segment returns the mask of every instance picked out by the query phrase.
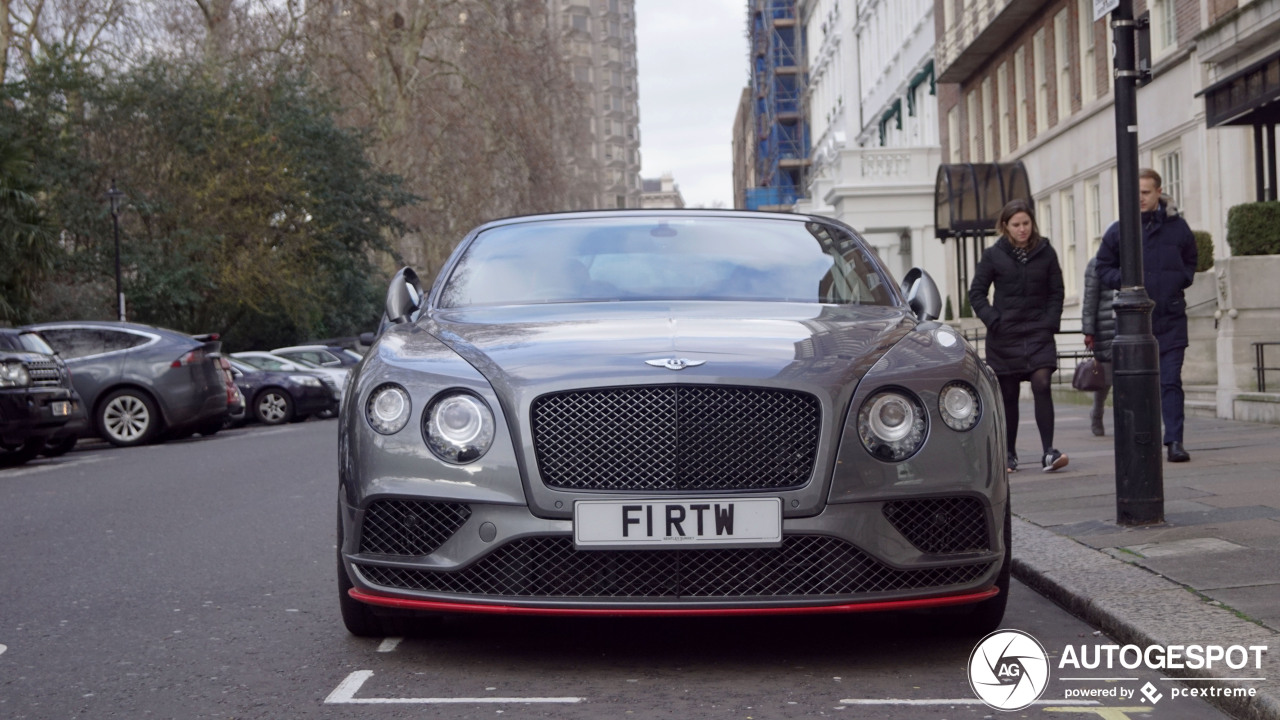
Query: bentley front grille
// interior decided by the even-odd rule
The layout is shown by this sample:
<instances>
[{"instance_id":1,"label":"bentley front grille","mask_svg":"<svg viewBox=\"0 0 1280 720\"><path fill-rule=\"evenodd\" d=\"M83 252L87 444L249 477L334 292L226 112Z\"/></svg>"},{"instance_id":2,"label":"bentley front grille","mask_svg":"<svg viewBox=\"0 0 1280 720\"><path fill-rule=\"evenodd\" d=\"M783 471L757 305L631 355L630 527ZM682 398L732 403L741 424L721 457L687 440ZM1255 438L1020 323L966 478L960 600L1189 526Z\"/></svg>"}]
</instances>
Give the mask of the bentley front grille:
<instances>
[{"instance_id":1,"label":"bentley front grille","mask_svg":"<svg viewBox=\"0 0 1280 720\"><path fill-rule=\"evenodd\" d=\"M562 392L539 397L532 406L532 433L539 472L547 487L580 490L660 491L697 490L781 489L799 487L808 481L814 467L821 425L821 410L818 398L804 393L766 388L679 385L626 387Z\"/></svg>"},{"instance_id":2,"label":"bentley front grille","mask_svg":"<svg viewBox=\"0 0 1280 720\"><path fill-rule=\"evenodd\" d=\"M460 503L400 500L380 500L372 503L366 511L361 531L359 552L363 553L408 556L425 556L435 551L457 531L471 515L470 506Z\"/></svg>"},{"instance_id":3,"label":"bentley front grille","mask_svg":"<svg viewBox=\"0 0 1280 720\"><path fill-rule=\"evenodd\" d=\"M570 537L539 537L519 539L502 546L473 565L454 571L417 570L358 564L359 571L370 583L387 588L484 596L550 598L812 598L889 592L923 588L941 588L969 583L990 570L990 562L916 570L896 570L880 563L847 542L826 536L790 536L778 548L577 551Z\"/></svg>"},{"instance_id":4,"label":"bentley front grille","mask_svg":"<svg viewBox=\"0 0 1280 720\"><path fill-rule=\"evenodd\" d=\"M985 551L991 549L986 512L981 501L972 497L950 497L886 502L883 508L884 517L921 552L939 554Z\"/></svg>"}]
</instances>

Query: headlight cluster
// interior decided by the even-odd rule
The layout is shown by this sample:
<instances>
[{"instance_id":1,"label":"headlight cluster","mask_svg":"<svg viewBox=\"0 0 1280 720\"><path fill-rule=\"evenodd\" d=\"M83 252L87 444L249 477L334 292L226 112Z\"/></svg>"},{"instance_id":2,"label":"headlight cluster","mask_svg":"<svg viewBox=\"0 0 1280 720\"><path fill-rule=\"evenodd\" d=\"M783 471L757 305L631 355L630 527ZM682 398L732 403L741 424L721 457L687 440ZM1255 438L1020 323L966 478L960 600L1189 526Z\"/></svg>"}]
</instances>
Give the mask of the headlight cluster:
<instances>
[{"instance_id":1,"label":"headlight cluster","mask_svg":"<svg viewBox=\"0 0 1280 720\"><path fill-rule=\"evenodd\" d=\"M0 387L25 387L30 385L30 377L24 365L20 362L4 362L0 364Z\"/></svg>"},{"instance_id":2,"label":"headlight cluster","mask_svg":"<svg viewBox=\"0 0 1280 720\"><path fill-rule=\"evenodd\" d=\"M898 461L906 459L917 452L924 441L927 430L926 413L920 402L913 396L899 390L883 390L873 395L863 403L858 416L858 433L865 447L874 456L885 461Z\"/></svg>"},{"instance_id":3,"label":"headlight cluster","mask_svg":"<svg viewBox=\"0 0 1280 720\"><path fill-rule=\"evenodd\" d=\"M492 412L484 401L469 392L454 389L442 392L432 399L422 417L422 436L429 449L442 460L456 464L469 463L483 456L492 444L495 434L495 420ZM377 387L369 396L366 406L366 417L371 427L379 433L388 435L396 433L405 427L412 413L411 401L408 392L399 385L389 383Z\"/></svg>"},{"instance_id":4,"label":"headlight cluster","mask_svg":"<svg viewBox=\"0 0 1280 720\"><path fill-rule=\"evenodd\" d=\"M858 432L864 446L874 457L891 462L904 460L915 454L924 443L928 430L928 416L923 405L914 394L898 389L885 389L877 392L863 403L858 413ZM938 397L939 414L947 427L958 432L965 432L975 428L981 417L981 403L977 390L967 383L954 380L944 386Z\"/></svg>"}]
</instances>

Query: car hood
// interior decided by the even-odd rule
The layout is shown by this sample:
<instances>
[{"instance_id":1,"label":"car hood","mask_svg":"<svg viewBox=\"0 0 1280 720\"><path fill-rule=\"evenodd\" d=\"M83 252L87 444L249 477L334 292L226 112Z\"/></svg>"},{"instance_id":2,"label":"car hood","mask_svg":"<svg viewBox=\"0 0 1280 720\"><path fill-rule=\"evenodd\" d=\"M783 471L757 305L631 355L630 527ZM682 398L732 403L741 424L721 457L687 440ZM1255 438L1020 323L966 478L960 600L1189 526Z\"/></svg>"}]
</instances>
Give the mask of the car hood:
<instances>
[{"instance_id":1,"label":"car hood","mask_svg":"<svg viewBox=\"0 0 1280 720\"><path fill-rule=\"evenodd\" d=\"M916 323L906 310L894 307L767 303L642 303L590 303L436 311L425 328L479 370L500 393L506 390L509 397L564 388L632 384L688 382L737 382L805 387L824 386L831 396L841 395ZM689 364L677 371L663 365L666 359Z\"/></svg>"}]
</instances>

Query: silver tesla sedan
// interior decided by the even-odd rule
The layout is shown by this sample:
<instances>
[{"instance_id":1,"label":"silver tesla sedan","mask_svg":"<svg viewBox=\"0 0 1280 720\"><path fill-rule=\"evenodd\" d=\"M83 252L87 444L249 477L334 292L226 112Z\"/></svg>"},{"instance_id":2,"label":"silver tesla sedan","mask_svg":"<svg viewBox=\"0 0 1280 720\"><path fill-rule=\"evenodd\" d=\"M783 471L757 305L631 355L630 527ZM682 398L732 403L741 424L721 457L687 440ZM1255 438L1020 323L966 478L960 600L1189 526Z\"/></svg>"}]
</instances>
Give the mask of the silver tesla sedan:
<instances>
[{"instance_id":1,"label":"silver tesla sedan","mask_svg":"<svg viewBox=\"0 0 1280 720\"><path fill-rule=\"evenodd\" d=\"M975 634L995 628L1003 615L1010 580L1009 509L1003 428L995 378L963 338L938 318L939 292L928 275L914 269L899 287L855 230L817 216L724 211L629 210L516 217L485 224L464 237L428 292L407 267L390 284L382 331L351 380L339 430L338 589L343 619L350 633L372 636L393 632L412 615L462 613L609 615L822 614L944 607Z\"/></svg>"}]
</instances>

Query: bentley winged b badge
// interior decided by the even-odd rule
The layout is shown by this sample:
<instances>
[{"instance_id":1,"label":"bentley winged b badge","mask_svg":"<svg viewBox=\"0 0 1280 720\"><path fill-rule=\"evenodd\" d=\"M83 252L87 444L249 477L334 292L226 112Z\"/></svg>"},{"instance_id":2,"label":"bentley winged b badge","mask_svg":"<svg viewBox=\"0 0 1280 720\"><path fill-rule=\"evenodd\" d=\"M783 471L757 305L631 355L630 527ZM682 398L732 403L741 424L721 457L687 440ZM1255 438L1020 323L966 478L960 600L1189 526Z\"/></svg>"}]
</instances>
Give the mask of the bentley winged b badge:
<instances>
[{"instance_id":1,"label":"bentley winged b badge","mask_svg":"<svg viewBox=\"0 0 1280 720\"><path fill-rule=\"evenodd\" d=\"M690 360L683 358L672 358L651 359L644 362L649 365L656 367L662 367L671 370L677 371L682 370L688 367L695 367L704 364L705 360Z\"/></svg>"}]
</instances>

